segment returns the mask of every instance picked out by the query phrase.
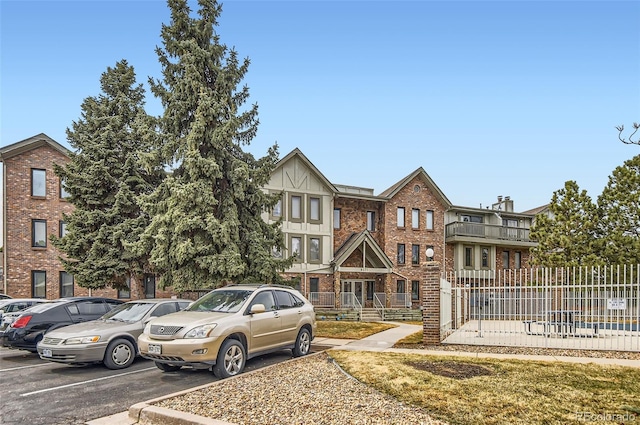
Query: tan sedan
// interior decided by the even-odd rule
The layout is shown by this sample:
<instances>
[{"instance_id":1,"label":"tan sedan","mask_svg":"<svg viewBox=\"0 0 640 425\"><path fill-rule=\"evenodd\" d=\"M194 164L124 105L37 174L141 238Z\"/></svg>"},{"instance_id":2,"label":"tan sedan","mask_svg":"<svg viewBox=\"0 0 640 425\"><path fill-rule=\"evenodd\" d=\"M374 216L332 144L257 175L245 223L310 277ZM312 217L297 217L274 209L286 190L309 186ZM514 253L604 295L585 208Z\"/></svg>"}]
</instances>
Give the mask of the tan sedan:
<instances>
[{"instance_id":1,"label":"tan sedan","mask_svg":"<svg viewBox=\"0 0 640 425\"><path fill-rule=\"evenodd\" d=\"M111 369L122 369L131 365L138 353L136 340L146 324L150 319L179 311L187 307L192 301L177 299L145 299L124 303L120 305L96 320L65 326L46 333L36 347L40 358L54 362L72 364L85 364L99 362L103 362L105 366Z\"/></svg>"}]
</instances>

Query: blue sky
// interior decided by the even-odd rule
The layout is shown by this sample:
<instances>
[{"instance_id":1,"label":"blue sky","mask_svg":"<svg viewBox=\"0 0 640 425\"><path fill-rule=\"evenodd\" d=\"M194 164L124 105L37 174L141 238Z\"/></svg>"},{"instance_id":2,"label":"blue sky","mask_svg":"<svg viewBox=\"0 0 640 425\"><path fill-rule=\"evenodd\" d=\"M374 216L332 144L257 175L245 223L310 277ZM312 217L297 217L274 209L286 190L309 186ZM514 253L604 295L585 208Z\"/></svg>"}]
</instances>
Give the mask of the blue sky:
<instances>
[{"instance_id":1,"label":"blue sky","mask_svg":"<svg viewBox=\"0 0 640 425\"><path fill-rule=\"evenodd\" d=\"M499 195L512 197L518 212L549 203L553 192L572 179L595 200L605 186L613 169L640 152L640 147L619 143L615 126L640 121L640 1L269 1L226 0L217 30L222 42L252 61L245 81L251 92L250 102L259 104L260 128L248 150L260 157L272 143L278 143L281 157L298 147L332 183L374 188L377 194L422 166L453 204L472 207L489 206ZM145 84L149 76L160 78L160 67L154 49L160 45L160 24L169 22L169 9L163 0L103 1L60 1L0 0L0 146L4 146L43 132L67 147L65 130L80 117L80 105L85 97L99 95L99 78L106 68L125 58L135 68L138 82ZM161 114L160 105L147 90L147 112Z\"/></svg>"}]
</instances>

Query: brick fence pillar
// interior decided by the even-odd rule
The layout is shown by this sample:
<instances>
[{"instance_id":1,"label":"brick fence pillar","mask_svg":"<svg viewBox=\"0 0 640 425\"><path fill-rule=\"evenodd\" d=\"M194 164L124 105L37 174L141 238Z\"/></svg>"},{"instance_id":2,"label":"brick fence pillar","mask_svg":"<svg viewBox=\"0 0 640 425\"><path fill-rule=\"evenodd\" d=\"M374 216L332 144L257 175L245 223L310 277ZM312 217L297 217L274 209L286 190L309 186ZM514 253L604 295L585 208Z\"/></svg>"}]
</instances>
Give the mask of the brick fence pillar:
<instances>
[{"instance_id":1,"label":"brick fence pillar","mask_svg":"<svg viewBox=\"0 0 640 425\"><path fill-rule=\"evenodd\" d=\"M423 320L423 342L426 344L438 344L441 342L440 331L440 263L435 261L428 261L426 265L422 281L422 304L423 308L422 312Z\"/></svg>"}]
</instances>

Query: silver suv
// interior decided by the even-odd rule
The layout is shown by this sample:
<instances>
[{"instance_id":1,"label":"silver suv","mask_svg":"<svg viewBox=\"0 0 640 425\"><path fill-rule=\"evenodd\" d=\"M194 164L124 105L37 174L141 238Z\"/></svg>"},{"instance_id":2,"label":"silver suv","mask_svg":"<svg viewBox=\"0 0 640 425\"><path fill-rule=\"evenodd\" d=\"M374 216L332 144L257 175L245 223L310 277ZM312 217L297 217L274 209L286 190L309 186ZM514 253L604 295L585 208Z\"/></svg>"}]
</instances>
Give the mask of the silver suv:
<instances>
[{"instance_id":1,"label":"silver suv","mask_svg":"<svg viewBox=\"0 0 640 425\"><path fill-rule=\"evenodd\" d=\"M290 287L278 285L244 284L228 286L213 290L196 301L185 310L151 320L137 340L141 356L155 361L156 366L164 372L177 370L184 366L196 368L211 369L218 378L225 378L242 373L247 359L269 352L290 348L295 357L308 355L316 330L315 312L313 305L297 291Z\"/></svg>"}]
</instances>

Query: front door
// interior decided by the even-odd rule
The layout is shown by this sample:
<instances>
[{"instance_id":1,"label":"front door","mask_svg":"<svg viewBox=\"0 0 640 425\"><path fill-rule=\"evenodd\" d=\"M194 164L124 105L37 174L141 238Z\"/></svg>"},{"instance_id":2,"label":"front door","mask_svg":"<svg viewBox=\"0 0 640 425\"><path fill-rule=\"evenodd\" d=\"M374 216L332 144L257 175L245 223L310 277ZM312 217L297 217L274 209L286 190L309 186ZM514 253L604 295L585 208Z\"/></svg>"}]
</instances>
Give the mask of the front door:
<instances>
[{"instance_id":1,"label":"front door","mask_svg":"<svg viewBox=\"0 0 640 425\"><path fill-rule=\"evenodd\" d=\"M363 282L361 281L357 281L355 282L354 283L354 292L356 297L362 306L363 300Z\"/></svg>"},{"instance_id":2,"label":"front door","mask_svg":"<svg viewBox=\"0 0 640 425\"><path fill-rule=\"evenodd\" d=\"M345 306L354 307L355 301L351 298L354 296L362 306L363 298L363 281L341 281L342 305Z\"/></svg>"}]
</instances>

